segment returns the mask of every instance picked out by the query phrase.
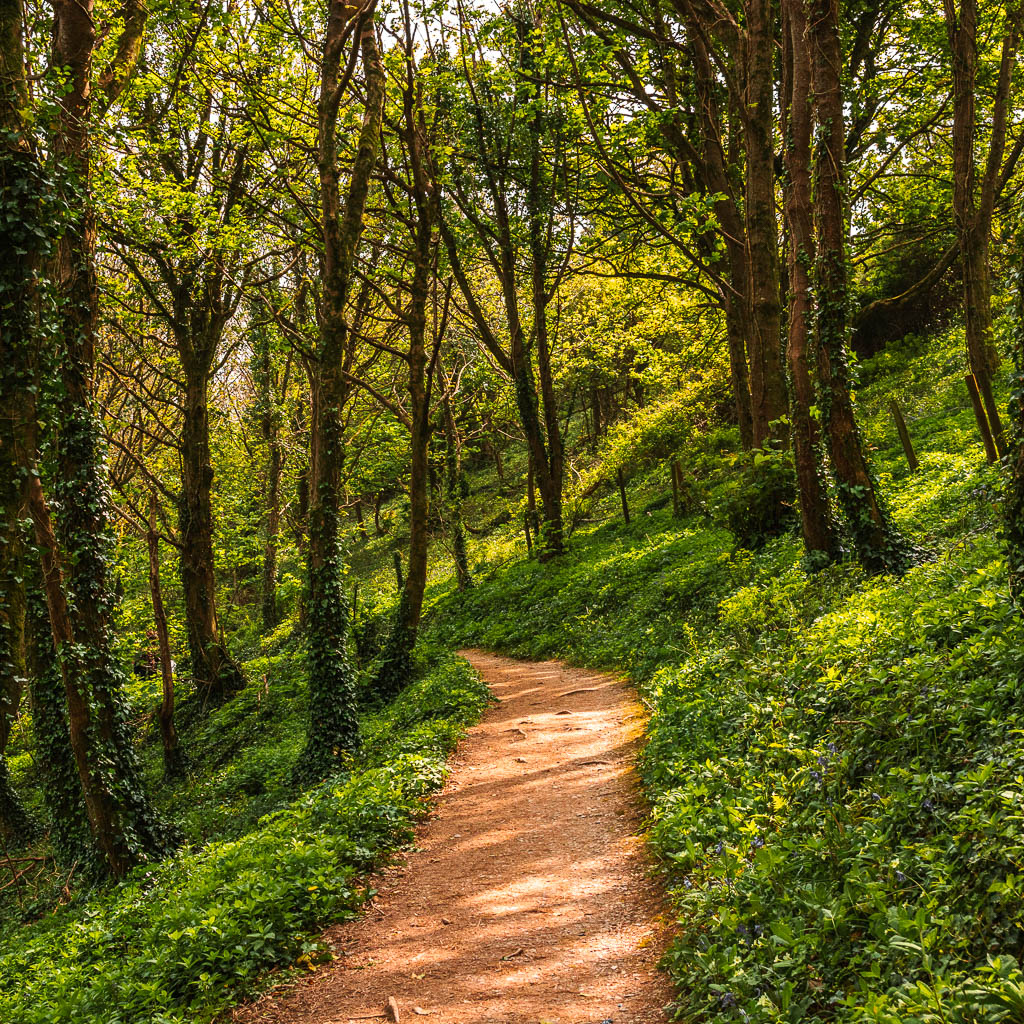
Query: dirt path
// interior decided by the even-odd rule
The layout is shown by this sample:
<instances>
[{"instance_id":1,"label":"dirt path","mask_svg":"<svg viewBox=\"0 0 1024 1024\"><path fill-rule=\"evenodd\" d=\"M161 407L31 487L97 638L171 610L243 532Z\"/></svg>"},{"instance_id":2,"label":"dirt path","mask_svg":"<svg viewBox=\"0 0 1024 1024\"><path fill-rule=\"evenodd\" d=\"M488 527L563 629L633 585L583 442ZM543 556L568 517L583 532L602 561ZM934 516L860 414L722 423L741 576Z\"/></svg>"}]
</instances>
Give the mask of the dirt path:
<instances>
[{"instance_id":1,"label":"dirt path","mask_svg":"<svg viewBox=\"0 0 1024 1024\"><path fill-rule=\"evenodd\" d=\"M234 1019L245 1024L339 1024L380 1013L389 995L396 999L403 1023L421 1019L440 1024L651 1024L667 1020L663 1007L671 1000L668 982L655 968L666 936L659 894L645 874L647 863L638 837L637 785L631 768L644 719L629 687L611 677L552 663L525 663L477 652L464 652L501 700L456 750L451 778L404 864L385 873L378 882L379 894L363 917L326 933L339 958L290 989L280 990L237 1012Z\"/></svg>"}]
</instances>

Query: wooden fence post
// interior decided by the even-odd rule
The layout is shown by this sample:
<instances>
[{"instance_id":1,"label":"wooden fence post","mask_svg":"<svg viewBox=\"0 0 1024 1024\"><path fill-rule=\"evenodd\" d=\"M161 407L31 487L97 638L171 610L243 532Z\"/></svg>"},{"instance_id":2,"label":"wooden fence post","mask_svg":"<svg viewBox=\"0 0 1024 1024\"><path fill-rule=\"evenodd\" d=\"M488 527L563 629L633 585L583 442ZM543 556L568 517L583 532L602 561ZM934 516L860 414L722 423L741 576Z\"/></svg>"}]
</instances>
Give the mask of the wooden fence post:
<instances>
[{"instance_id":1,"label":"wooden fence post","mask_svg":"<svg viewBox=\"0 0 1024 1024\"><path fill-rule=\"evenodd\" d=\"M973 373L967 373L965 378L977 423L983 440L989 465L995 463L998 459L998 455L984 407L976 379Z\"/></svg>"},{"instance_id":2,"label":"wooden fence post","mask_svg":"<svg viewBox=\"0 0 1024 1024\"><path fill-rule=\"evenodd\" d=\"M911 471L916 471L920 465L913 447L911 438L908 429L897 400L894 398L890 400L890 409Z\"/></svg>"},{"instance_id":3,"label":"wooden fence post","mask_svg":"<svg viewBox=\"0 0 1024 1024\"><path fill-rule=\"evenodd\" d=\"M627 499L623 471L620 467L617 471L617 479L620 495L624 520L627 525L630 523L630 514Z\"/></svg>"}]
</instances>

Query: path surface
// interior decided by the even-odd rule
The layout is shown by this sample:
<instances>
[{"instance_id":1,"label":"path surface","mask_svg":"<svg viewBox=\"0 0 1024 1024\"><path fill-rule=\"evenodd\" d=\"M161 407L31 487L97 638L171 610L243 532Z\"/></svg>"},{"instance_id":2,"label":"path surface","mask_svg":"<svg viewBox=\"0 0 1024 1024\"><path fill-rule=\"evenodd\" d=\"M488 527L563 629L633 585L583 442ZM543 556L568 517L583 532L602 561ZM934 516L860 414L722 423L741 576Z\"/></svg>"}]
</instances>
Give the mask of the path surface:
<instances>
[{"instance_id":1,"label":"path surface","mask_svg":"<svg viewBox=\"0 0 1024 1024\"><path fill-rule=\"evenodd\" d=\"M390 995L397 1001L402 1023L421 1020L441 1024L650 1024L667 1020L663 1007L671 1001L668 982L656 969L666 936L662 907L639 837L638 791L632 767L644 719L630 688L611 677L552 663L526 663L472 651L464 652L501 700L457 748L449 781L428 821L417 832L417 849L376 881L379 894L363 917L327 932L338 958L290 989L273 992L234 1015L238 1024L338 1024L379 1014Z\"/></svg>"}]
</instances>

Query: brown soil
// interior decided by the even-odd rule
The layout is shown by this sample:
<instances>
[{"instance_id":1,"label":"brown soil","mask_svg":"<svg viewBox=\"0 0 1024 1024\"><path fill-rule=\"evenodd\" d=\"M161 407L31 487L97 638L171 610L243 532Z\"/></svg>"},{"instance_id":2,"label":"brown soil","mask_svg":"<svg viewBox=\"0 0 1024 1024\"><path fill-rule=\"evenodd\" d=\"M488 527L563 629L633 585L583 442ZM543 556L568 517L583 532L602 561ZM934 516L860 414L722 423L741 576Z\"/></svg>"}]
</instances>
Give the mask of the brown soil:
<instances>
[{"instance_id":1,"label":"brown soil","mask_svg":"<svg viewBox=\"0 0 1024 1024\"><path fill-rule=\"evenodd\" d=\"M361 919L332 928L325 934L338 958L294 986L276 990L234 1015L237 1024L335 1024L382 1015L389 996L395 999L403 1022L424 1019L439 1024L649 1024L664 1021L671 988L655 967L668 937L663 908L639 836L639 800L633 765L644 716L631 690L620 680L556 663L525 663L472 651L463 653L481 673L500 701L455 751L450 779L432 814L418 832L416 850L374 882L379 893Z\"/></svg>"}]
</instances>

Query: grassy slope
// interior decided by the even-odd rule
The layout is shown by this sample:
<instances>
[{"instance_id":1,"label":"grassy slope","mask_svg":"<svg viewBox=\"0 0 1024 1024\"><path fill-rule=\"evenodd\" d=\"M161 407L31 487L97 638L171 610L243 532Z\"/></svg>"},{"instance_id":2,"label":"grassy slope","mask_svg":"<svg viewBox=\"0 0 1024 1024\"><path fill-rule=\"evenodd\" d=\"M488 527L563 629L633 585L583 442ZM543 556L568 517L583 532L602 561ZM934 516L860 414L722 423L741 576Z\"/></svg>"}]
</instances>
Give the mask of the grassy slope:
<instances>
[{"instance_id":1,"label":"grassy slope","mask_svg":"<svg viewBox=\"0 0 1024 1024\"><path fill-rule=\"evenodd\" d=\"M1024 630L1009 601L995 525L995 474L986 467L962 382L959 343L954 335L918 347L912 341L863 367L860 410L897 523L927 554L904 579L868 579L851 563L809 577L796 539L781 537L756 554L735 549L729 533L713 524L721 481L705 489L704 513L679 522L664 510L664 472L635 480L630 491L638 513L629 527L614 519L575 534L570 555L551 566L526 562L512 528L477 547L478 585L463 597L442 581L433 588L432 633L449 644L477 644L528 657L565 656L579 663L628 671L640 686L653 714L643 770L652 809L651 833L680 920L679 937L666 961L678 985L681 1020L1024 1021L1024 978L1015 964L1024 944L1024 756L1021 694ZM921 472L909 475L885 406L893 395L903 404L921 459ZM610 493L591 517L615 517L617 498Z\"/></svg>"}]
</instances>

